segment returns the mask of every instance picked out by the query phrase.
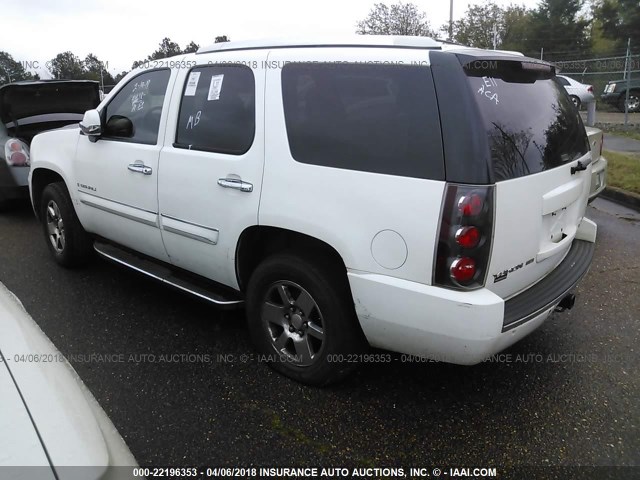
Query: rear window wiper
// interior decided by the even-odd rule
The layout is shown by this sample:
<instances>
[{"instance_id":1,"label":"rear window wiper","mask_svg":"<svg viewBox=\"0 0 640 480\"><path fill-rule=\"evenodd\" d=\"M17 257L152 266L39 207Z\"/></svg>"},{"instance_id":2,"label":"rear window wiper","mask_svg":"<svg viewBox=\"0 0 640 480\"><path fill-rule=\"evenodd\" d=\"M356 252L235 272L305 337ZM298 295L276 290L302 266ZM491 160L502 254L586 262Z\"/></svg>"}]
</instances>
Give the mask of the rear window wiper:
<instances>
[{"instance_id":1,"label":"rear window wiper","mask_svg":"<svg viewBox=\"0 0 640 480\"><path fill-rule=\"evenodd\" d=\"M581 171L583 171L587 169L587 167L591 162L582 163L581 161L578 161L576 166L572 167L571 168L571 174L573 175L578 172Z\"/></svg>"}]
</instances>

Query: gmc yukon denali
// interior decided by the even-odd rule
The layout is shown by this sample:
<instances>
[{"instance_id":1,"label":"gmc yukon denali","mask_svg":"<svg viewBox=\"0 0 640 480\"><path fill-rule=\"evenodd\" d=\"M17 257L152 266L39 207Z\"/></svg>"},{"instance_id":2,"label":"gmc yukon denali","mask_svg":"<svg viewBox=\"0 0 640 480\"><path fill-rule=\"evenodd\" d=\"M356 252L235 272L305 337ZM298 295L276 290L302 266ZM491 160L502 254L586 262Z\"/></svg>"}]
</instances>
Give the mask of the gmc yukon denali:
<instances>
[{"instance_id":1,"label":"gmc yukon denali","mask_svg":"<svg viewBox=\"0 0 640 480\"><path fill-rule=\"evenodd\" d=\"M252 342L275 369L298 381L321 386L344 377L369 346L460 364L477 364L534 331L556 310L573 306L573 289L590 268L597 226L584 216L591 185L592 152L580 116L556 77L553 65L519 55L447 45L427 38L364 36L334 39L221 43L163 61L160 68L141 68L130 73L94 110L87 111L79 128L40 133L31 144L30 196L53 258L65 268L83 264L94 253L223 307L244 307Z\"/></svg>"}]
</instances>

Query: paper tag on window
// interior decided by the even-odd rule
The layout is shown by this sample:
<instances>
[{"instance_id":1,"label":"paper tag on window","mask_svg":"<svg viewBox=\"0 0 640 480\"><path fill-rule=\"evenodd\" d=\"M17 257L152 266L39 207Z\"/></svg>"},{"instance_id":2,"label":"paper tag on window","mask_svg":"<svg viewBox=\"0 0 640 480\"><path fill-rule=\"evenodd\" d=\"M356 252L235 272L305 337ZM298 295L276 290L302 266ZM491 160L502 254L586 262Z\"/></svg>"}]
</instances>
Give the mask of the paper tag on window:
<instances>
[{"instance_id":1,"label":"paper tag on window","mask_svg":"<svg viewBox=\"0 0 640 480\"><path fill-rule=\"evenodd\" d=\"M209 90L208 95L208 101L214 100L218 100L220 97L221 90L223 82L224 74L212 76Z\"/></svg>"},{"instance_id":2,"label":"paper tag on window","mask_svg":"<svg viewBox=\"0 0 640 480\"><path fill-rule=\"evenodd\" d=\"M184 94L184 96L195 96L201 72L191 72L188 79Z\"/></svg>"}]
</instances>

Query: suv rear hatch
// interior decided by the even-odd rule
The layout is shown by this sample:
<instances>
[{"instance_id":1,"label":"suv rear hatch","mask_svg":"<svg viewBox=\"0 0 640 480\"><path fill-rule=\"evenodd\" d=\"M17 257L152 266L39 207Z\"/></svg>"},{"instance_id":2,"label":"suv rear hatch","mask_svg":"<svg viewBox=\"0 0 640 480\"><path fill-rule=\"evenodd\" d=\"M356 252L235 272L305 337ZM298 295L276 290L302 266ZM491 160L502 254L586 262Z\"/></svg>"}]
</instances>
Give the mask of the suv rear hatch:
<instances>
[{"instance_id":1,"label":"suv rear hatch","mask_svg":"<svg viewBox=\"0 0 640 480\"><path fill-rule=\"evenodd\" d=\"M7 129L10 136L21 138L29 145L34 135L42 131L62 127L80 121L86 111L97 107L100 101L98 82L86 80L49 80L45 81L29 81L12 83L0 87L0 119Z\"/></svg>"},{"instance_id":2,"label":"suv rear hatch","mask_svg":"<svg viewBox=\"0 0 640 480\"><path fill-rule=\"evenodd\" d=\"M490 255L484 273L486 287L505 300L532 286L549 274L564 258L569 251L585 212L589 192L591 155L585 129L578 113L562 86L556 81L554 66L524 57L498 55L487 57L464 53L453 55L442 52L432 63L443 125L443 135L454 136L453 128L461 130L471 148L457 147L446 154L447 181L464 184L495 184L493 195L493 230ZM456 108L465 120L454 126L444 108ZM454 87L458 88L455 103L449 100L447 91ZM456 60L454 65L445 55ZM445 137L445 146L452 140ZM457 81L446 80L455 76Z\"/></svg>"}]
</instances>

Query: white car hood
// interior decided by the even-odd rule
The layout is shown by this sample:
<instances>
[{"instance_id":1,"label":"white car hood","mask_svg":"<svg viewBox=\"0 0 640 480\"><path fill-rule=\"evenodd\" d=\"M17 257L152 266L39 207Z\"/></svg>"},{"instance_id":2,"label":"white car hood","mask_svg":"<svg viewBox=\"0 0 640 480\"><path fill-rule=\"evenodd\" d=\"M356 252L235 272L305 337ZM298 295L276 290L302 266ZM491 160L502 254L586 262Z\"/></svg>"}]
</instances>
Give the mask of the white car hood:
<instances>
[{"instance_id":1,"label":"white car hood","mask_svg":"<svg viewBox=\"0 0 640 480\"><path fill-rule=\"evenodd\" d=\"M19 300L0 282L0 351L5 360L0 377L0 389L3 393L0 421L0 431L13 433L0 441L0 465L53 465L60 479L75 478L79 471L72 469L59 469L65 466L91 466L92 478L114 478L107 471L109 465L136 465L135 461L113 425L95 399L73 369L24 309ZM5 451L4 441L13 442L16 437L20 441ZM16 414L9 419L8 408ZM38 432L42 442L36 442ZM51 462L46 459L45 448ZM25 414L17 413L23 409Z\"/></svg>"},{"instance_id":2,"label":"white car hood","mask_svg":"<svg viewBox=\"0 0 640 480\"><path fill-rule=\"evenodd\" d=\"M37 478L48 478L55 480L43 447L19 392L16 388L7 366L2 362L0 366L0 392L2 392L2 408L0 408L0 431L6 433L0 436L0 465L4 474L10 473L7 477L28 480L33 476L29 469L17 468L8 468L20 466L44 466Z\"/></svg>"}]
</instances>

